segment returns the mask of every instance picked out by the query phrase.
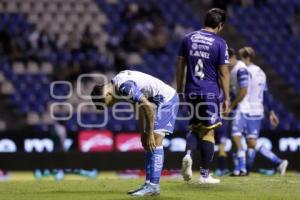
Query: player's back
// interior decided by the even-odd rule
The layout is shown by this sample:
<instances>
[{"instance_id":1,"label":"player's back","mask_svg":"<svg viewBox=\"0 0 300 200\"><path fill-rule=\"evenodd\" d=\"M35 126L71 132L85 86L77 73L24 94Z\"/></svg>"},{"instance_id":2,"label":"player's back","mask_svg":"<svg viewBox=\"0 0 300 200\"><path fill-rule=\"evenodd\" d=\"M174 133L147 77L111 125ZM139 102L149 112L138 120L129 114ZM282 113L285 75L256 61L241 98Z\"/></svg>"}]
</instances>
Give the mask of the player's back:
<instances>
[{"instance_id":1,"label":"player's back","mask_svg":"<svg viewBox=\"0 0 300 200\"><path fill-rule=\"evenodd\" d=\"M267 89L266 80L266 76L264 72L259 66L252 64L248 66L248 70L250 74L250 83L249 96L249 100L251 108L251 114L254 115L262 115L263 113L263 94L266 89Z\"/></svg>"},{"instance_id":2,"label":"player's back","mask_svg":"<svg viewBox=\"0 0 300 200\"><path fill-rule=\"evenodd\" d=\"M208 94L214 94L219 95L220 88L218 81L219 78L218 73L218 68L220 65L229 64L228 58L226 42L222 38L218 36L214 33L203 30L199 30L188 34L184 38L181 47L179 55L186 59L187 67L187 73L185 89L185 93Z\"/></svg>"},{"instance_id":3,"label":"player's back","mask_svg":"<svg viewBox=\"0 0 300 200\"><path fill-rule=\"evenodd\" d=\"M112 80L112 81L117 88L119 88L124 82L129 81L133 81L136 85L139 90L148 98L155 97L162 97L165 102L170 100L174 95L176 93L174 89L173 88L157 78L147 74L138 71L126 70L122 71L115 76Z\"/></svg>"}]
</instances>

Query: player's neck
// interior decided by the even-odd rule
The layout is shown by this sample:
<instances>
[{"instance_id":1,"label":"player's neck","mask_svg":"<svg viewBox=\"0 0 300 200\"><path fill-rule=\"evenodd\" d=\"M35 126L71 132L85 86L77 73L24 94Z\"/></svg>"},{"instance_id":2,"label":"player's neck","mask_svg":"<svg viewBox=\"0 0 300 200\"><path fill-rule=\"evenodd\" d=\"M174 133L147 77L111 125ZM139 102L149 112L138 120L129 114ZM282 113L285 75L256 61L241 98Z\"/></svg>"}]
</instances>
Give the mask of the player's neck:
<instances>
[{"instance_id":1,"label":"player's neck","mask_svg":"<svg viewBox=\"0 0 300 200\"><path fill-rule=\"evenodd\" d=\"M246 61L245 64L247 66L252 65L250 64L254 64L250 61Z\"/></svg>"},{"instance_id":2,"label":"player's neck","mask_svg":"<svg viewBox=\"0 0 300 200\"><path fill-rule=\"evenodd\" d=\"M204 27L202 30L216 34L217 34L217 29L215 29L208 27Z\"/></svg>"}]
</instances>

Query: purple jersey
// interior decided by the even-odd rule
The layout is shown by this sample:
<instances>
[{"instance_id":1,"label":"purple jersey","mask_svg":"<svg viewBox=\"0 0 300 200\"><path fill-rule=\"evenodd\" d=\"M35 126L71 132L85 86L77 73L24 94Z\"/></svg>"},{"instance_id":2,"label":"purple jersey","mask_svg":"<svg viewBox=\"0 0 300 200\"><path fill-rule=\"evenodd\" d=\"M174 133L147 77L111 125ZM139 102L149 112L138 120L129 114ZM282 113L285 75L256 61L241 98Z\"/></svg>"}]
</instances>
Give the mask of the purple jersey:
<instances>
[{"instance_id":1,"label":"purple jersey","mask_svg":"<svg viewBox=\"0 0 300 200\"><path fill-rule=\"evenodd\" d=\"M220 87L218 81L219 78L218 73L218 69L221 65L228 64L229 62L227 47L225 40L213 33L204 30L200 30L187 34L183 39L179 53L179 56L185 57L187 64L187 73L185 89L185 93L188 94L194 93L200 95L215 95L219 96L220 92Z\"/></svg>"}]
</instances>

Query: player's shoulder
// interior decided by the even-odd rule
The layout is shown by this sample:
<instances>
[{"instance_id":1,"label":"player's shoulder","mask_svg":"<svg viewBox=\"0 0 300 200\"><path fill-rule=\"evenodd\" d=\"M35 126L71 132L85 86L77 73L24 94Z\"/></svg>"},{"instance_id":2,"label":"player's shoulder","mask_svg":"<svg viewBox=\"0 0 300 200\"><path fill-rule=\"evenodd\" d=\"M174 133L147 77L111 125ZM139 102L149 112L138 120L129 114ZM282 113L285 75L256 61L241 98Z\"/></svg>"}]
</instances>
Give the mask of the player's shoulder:
<instances>
[{"instance_id":1,"label":"player's shoulder","mask_svg":"<svg viewBox=\"0 0 300 200\"><path fill-rule=\"evenodd\" d=\"M253 71L257 73L259 73L265 75L265 73L262 68L255 64L250 64L252 65L249 65L248 69L249 67L249 71Z\"/></svg>"},{"instance_id":2,"label":"player's shoulder","mask_svg":"<svg viewBox=\"0 0 300 200\"><path fill-rule=\"evenodd\" d=\"M188 33L183 36L183 41L185 41L192 38L195 34L199 34L199 30L195 30L197 31L193 31Z\"/></svg>"},{"instance_id":3,"label":"player's shoulder","mask_svg":"<svg viewBox=\"0 0 300 200\"><path fill-rule=\"evenodd\" d=\"M236 64L237 68L237 69L241 70L248 71L248 68L245 63L240 60L238 60Z\"/></svg>"}]
</instances>

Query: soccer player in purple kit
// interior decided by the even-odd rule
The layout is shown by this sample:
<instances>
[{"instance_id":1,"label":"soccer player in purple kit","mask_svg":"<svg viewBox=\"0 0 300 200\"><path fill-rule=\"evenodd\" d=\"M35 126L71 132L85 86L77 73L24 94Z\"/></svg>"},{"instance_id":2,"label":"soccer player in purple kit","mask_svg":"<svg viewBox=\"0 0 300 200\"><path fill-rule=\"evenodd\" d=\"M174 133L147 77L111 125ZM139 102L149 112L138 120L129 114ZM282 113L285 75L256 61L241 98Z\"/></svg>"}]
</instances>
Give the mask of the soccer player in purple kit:
<instances>
[{"instance_id":1,"label":"soccer player in purple kit","mask_svg":"<svg viewBox=\"0 0 300 200\"><path fill-rule=\"evenodd\" d=\"M226 15L224 11L216 8L207 11L203 29L187 34L183 39L180 49L177 64L177 71L176 75L177 83L177 91L180 95L181 103L184 99L188 104L193 105L189 109L192 118L189 125L190 131L187 135L187 150L186 155L183 159L183 176L185 180L191 180L191 166L192 164L191 151L189 147L193 143L197 143L201 153L201 162L199 183L204 184L214 184L221 181L210 176L209 168L214 156L214 145L215 141L214 134L214 130L222 125L220 118L220 91L223 90L224 98L222 108L225 113L229 106L229 77L227 44L224 39L217 35L223 28L226 19Z\"/></svg>"}]
</instances>

